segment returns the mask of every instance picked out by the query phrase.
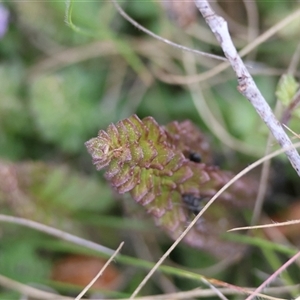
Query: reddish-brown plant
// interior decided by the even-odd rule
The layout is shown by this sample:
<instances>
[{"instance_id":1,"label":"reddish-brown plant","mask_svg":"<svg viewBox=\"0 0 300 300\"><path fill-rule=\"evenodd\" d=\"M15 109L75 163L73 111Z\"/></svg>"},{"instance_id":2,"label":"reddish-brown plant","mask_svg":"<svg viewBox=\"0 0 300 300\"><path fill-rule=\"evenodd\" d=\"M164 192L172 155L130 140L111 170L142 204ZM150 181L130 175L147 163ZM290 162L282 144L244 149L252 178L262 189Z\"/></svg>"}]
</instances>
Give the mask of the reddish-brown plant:
<instances>
[{"instance_id":1,"label":"reddish-brown plant","mask_svg":"<svg viewBox=\"0 0 300 300\"><path fill-rule=\"evenodd\" d=\"M106 131L100 130L98 136L86 142L87 148L92 157L97 169L106 168L105 176L115 190L121 194L129 192L134 200L146 208L147 212L152 214L157 224L162 227L175 239L182 233L194 214L198 212L203 204L208 200L225 184L235 175L230 172L221 170L217 167L212 165L211 151L208 143L200 131L189 121L180 122L174 121L165 126L160 126L151 116L141 120L134 115L115 124L109 125ZM237 213L239 209L252 206L254 198L255 189L251 180L240 179L217 200L217 204L210 208L207 214L202 217L187 235L184 240L187 244L197 248L206 250L219 257L225 257L241 251L245 248L219 238L220 234L238 223L237 218Z\"/></svg>"}]
</instances>

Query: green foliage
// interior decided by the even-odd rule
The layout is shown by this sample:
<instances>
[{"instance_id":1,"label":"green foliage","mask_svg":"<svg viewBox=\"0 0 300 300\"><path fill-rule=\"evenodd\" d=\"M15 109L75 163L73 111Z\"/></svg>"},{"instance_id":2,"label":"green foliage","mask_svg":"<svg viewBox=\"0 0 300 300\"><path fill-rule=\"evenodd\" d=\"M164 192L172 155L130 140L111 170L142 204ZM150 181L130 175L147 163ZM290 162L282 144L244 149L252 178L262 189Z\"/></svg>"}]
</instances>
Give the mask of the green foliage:
<instances>
[{"instance_id":1,"label":"green foliage","mask_svg":"<svg viewBox=\"0 0 300 300\"><path fill-rule=\"evenodd\" d=\"M73 214L77 212L92 211L99 211L97 212L105 211L110 208L113 204L110 200L111 194L107 186L103 184L94 178L84 176L64 167L60 167L43 166L43 180L39 182L38 180L34 181L33 186L29 188L33 193L33 199L34 197L45 210L46 206L49 213L52 209L54 216L54 212L63 213L64 211L68 214ZM35 178L39 177L38 170L37 174L31 174Z\"/></svg>"},{"instance_id":2,"label":"green foliage","mask_svg":"<svg viewBox=\"0 0 300 300\"><path fill-rule=\"evenodd\" d=\"M297 91L299 87L299 83L295 80L294 76L286 74L282 76L278 84L276 91L276 95L278 99L284 106L288 106L291 102Z\"/></svg>"},{"instance_id":3,"label":"green foliage","mask_svg":"<svg viewBox=\"0 0 300 300\"><path fill-rule=\"evenodd\" d=\"M289 125L289 126L294 132L298 133L300 129L299 120L300 116L299 97L299 82L297 82L294 76L287 74L282 76L278 84L276 92L276 96L277 96L279 101L283 104L284 109L283 120L284 123Z\"/></svg>"},{"instance_id":4,"label":"green foliage","mask_svg":"<svg viewBox=\"0 0 300 300\"><path fill-rule=\"evenodd\" d=\"M110 200L111 195L108 187L94 178L85 176L76 172L65 166L59 166L51 165L40 162L35 163L31 162L13 165L2 162L0 165L2 169L6 169L10 176L5 173L1 173L0 176L2 193L0 193L0 198L8 207L13 201L15 210L18 214L23 211L25 217L51 224L55 223L63 225L63 217L71 216L79 212L104 212L110 208L113 204ZM29 209L26 213L26 209L22 210L20 201L20 197L27 201ZM9 192L9 186L11 181L15 181L18 187L14 192Z\"/></svg>"},{"instance_id":5,"label":"green foliage","mask_svg":"<svg viewBox=\"0 0 300 300\"><path fill-rule=\"evenodd\" d=\"M2 64L0 67L0 80L1 84L0 95L1 100L0 103L0 156L5 156L11 159L15 159L21 155L24 146L20 140L21 137L26 135L31 129L30 125L24 97L21 96L21 81L23 76L24 70L20 64Z\"/></svg>"},{"instance_id":6,"label":"green foliage","mask_svg":"<svg viewBox=\"0 0 300 300\"><path fill-rule=\"evenodd\" d=\"M134 2L129 6L127 5L129 10L132 14L137 16L140 18L154 18L156 13L157 13L158 9L157 10L158 6L157 3L154 1L150 1L143 3L145 5L141 6L138 2Z\"/></svg>"},{"instance_id":7,"label":"green foliage","mask_svg":"<svg viewBox=\"0 0 300 300\"><path fill-rule=\"evenodd\" d=\"M84 74L76 68L65 70L62 74L44 76L39 78L33 82L30 93L30 101L35 123L37 124L40 135L46 140L58 145L65 151L74 153L82 151L82 145L89 134L96 131L99 125L99 116L104 115L100 106L96 106L98 99L94 96L101 92L101 75L95 78L95 74Z\"/></svg>"},{"instance_id":8,"label":"green foliage","mask_svg":"<svg viewBox=\"0 0 300 300\"><path fill-rule=\"evenodd\" d=\"M68 229L72 228L73 232L81 232L84 223L91 225L81 215L89 216L95 214L99 218L115 205L111 200L111 196L110 189L95 178L85 176L76 172L65 166L57 165L51 165L39 162L35 162L9 164L2 161L0 164L0 201L3 212L8 210L14 215L16 215L64 229ZM52 255L44 254L43 256L40 251L49 251L44 246L42 237L38 234L14 231L12 234L4 235L2 239L3 247L1 247L0 264L1 274L15 280L26 283L41 282L45 282L51 272L52 260ZM10 189L11 182L15 182L16 188ZM97 227L99 230L99 223Z\"/></svg>"},{"instance_id":9,"label":"green foliage","mask_svg":"<svg viewBox=\"0 0 300 300\"><path fill-rule=\"evenodd\" d=\"M25 240L21 241L18 239L13 241L11 238L5 237L3 238L4 245L1 250L0 263L1 275L3 275L21 282L29 284L33 282L39 282L49 276L51 266L50 262L37 252L36 245L36 240L28 235L27 235Z\"/></svg>"}]
</instances>

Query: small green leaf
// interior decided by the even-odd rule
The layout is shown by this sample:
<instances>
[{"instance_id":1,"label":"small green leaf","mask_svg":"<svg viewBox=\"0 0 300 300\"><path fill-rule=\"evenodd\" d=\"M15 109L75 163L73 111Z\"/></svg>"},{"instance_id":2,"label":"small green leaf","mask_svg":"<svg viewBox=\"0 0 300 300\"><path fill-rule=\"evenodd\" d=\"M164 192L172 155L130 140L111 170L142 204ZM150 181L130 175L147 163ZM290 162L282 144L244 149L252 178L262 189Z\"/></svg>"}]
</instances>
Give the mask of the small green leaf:
<instances>
[{"instance_id":1,"label":"small green leaf","mask_svg":"<svg viewBox=\"0 0 300 300\"><path fill-rule=\"evenodd\" d=\"M293 110L292 115L299 119L300 119L300 107L297 107L297 108Z\"/></svg>"},{"instance_id":2,"label":"small green leaf","mask_svg":"<svg viewBox=\"0 0 300 300\"><path fill-rule=\"evenodd\" d=\"M291 102L299 87L299 84L292 75L284 74L286 75L283 75L279 82L277 86L276 93L276 95L279 101L281 101L283 105L288 106Z\"/></svg>"}]
</instances>

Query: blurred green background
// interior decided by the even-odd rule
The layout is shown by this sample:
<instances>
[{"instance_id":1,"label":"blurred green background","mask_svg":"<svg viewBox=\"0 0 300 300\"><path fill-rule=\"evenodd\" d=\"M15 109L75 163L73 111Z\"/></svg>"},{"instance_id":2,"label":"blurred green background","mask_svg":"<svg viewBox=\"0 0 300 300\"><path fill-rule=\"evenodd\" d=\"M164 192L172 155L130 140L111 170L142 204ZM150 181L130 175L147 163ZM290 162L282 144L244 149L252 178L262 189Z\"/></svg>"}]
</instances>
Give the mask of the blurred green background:
<instances>
[{"instance_id":1,"label":"blurred green background","mask_svg":"<svg viewBox=\"0 0 300 300\"><path fill-rule=\"evenodd\" d=\"M0 201L2 213L26 218L44 223L115 249L122 240L126 241L123 253L150 261L156 261L171 242L129 198L115 195L106 184L101 173L95 171L83 143L112 123L136 113L139 117L152 116L162 125L175 120L191 119L207 134L213 149L221 157L220 165L232 170L239 170L264 154L268 132L252 107L236 90L237 83L234 74L229 68L201 81L191 81L195 74L206 74L222 62L181 51L150 37L124 20L109 1L74 1L71 11L67 11L65 1L2 1L0 21L3 31L0 42ZM35 231L11 224L0 223L0 274L26 284L41 284L67 295L76 295L80 288L58 282L53 273L57 260L86 251ZM198 12L187 3L182 2L179 9L170 2L165 7L158 1L129 1L121 3L127 13L142 25L163 37L195 49L221 55L221 50ZM299 43L300 17L257 47L244 58L259 88L273 109L276 102L276 87L281 75L286 73ZM234 42L240 50L262 33L299 8L299 1L255 1L248 8L243 1L233 3L229 1L219 1L214 7L227 18ZM214 260L206 254L180 246L170 259L170 265L201 268L208 267ZM117 296L128 296L143 277L145 271L118 264L122 284L100 287L106 290L123 292ZM197 287L199 283L167 277L157 278L143 290L144 295ZM208 274L243 285L256 285L262 277L252 270L246 275L240 276L241 270L225 268L217 274ZM21 299L20 293L4 287L0 289L0 299ZM297 133L300 129L299 120L291 121L291 128ZM261 252L250 258L261 264ZM266 264L264 272L270 272L274 266ZM299 79L299 69L295 66L293 75ZM290 284L297 282L299 275L291 278ZM287 164L285 174L294 173ZM66 23L72 18L73 28ZM132 280L126 280L126 274L130 274Z\"/></svg>"}]
</instances>

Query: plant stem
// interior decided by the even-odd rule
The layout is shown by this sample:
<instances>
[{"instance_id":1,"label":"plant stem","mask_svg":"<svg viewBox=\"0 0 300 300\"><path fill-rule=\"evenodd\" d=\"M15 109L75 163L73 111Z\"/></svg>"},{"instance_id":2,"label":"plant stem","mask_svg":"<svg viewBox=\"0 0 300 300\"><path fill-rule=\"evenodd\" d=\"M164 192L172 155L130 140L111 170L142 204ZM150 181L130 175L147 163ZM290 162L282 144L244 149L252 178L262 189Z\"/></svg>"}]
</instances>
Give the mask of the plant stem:
<instances>
[{"instance_id":1,"label":"plant stem","mask_svg":"<svg viewBox=\"0 0 300 300\"><path fill-rule=\"evenodd\" d=\"M279 122L274 115L270 107L257 87L254 81L236 50L229 33L227 23L224 19L215 13L210 6L207 0L194 0L197 7L222 47L224 53L236 74L238 81L238 91L248 99L255 109L261 118L266 124L273 135L282 148L286 149L285 152L293 167L300 177L300 156L293 146L291 141L287 135Z\"/></svg>"}]
</instances>

